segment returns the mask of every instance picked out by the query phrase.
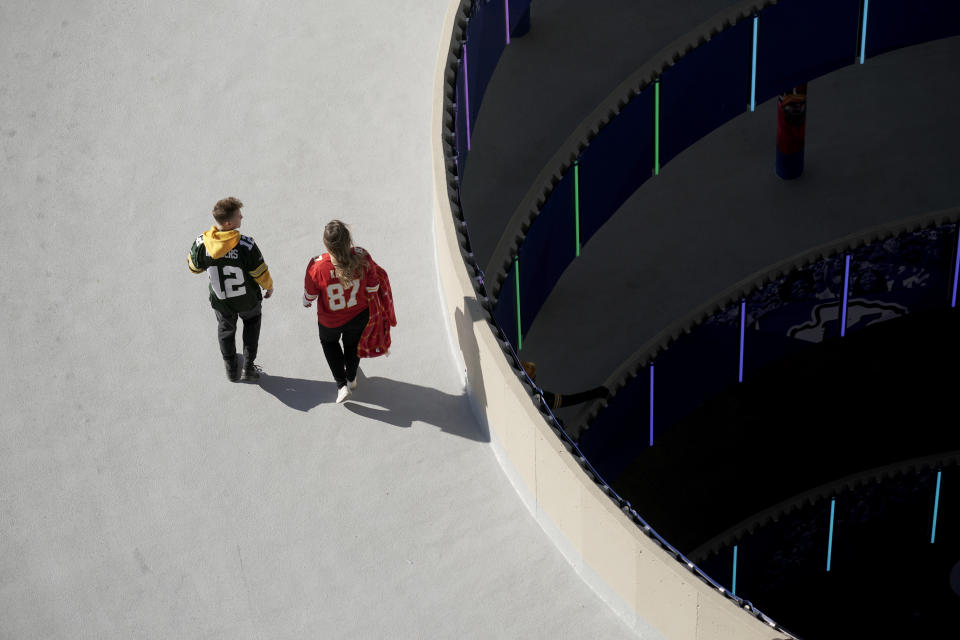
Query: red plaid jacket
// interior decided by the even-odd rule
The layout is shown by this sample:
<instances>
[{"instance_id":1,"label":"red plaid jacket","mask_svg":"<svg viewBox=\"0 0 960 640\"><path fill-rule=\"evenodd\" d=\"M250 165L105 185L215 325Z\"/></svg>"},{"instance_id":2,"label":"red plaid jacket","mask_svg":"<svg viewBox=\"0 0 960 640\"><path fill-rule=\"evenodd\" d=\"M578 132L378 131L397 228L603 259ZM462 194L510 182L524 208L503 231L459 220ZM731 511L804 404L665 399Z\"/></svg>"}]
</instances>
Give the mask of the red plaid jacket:
<instances>
[{"instance_id":1,"label":"red plaid jacket","mask_svg":"<svg viewBox=\"0 0 960 640\"><path fill-rule=\"evenodd\" d=\"M392 291L386 271L371 259L372 266L376 269L380 283L378 291L369 295L368 303L369 311L369 319L356 350L360 358L370 358L388 354L391 343L390 328L397 325L392 296Z\"/></svg>"}]
</instances>

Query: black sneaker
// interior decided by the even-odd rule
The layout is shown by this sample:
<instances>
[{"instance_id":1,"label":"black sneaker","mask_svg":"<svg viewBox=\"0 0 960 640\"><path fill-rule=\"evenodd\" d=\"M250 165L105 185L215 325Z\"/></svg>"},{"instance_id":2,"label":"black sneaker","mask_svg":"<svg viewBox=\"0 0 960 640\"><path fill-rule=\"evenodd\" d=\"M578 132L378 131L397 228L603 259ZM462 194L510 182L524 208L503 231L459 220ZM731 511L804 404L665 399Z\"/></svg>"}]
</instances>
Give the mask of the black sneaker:
<instances>
[{"instance_id":1,"label":"black sneaker","mask_svg":"<svg viewBox=\"0 0 960 640\"><path fill-rule=\"evenodd\" d=\"M236 356L231 359L225 359L224 361L227 378L232 382L236 382L240 380L239 362Z\"/></svg>"},{"instance_id":2,"label":"black sneaker","mask_svg":"<svg viewBox=\"0 0 960 640\"><path fill-rule=\"evenodd\" d=\"M253 361L245 361L242 371L241 379L245 381L252 381L260 379L260 374Z\"/></svg>"}]
</instances>

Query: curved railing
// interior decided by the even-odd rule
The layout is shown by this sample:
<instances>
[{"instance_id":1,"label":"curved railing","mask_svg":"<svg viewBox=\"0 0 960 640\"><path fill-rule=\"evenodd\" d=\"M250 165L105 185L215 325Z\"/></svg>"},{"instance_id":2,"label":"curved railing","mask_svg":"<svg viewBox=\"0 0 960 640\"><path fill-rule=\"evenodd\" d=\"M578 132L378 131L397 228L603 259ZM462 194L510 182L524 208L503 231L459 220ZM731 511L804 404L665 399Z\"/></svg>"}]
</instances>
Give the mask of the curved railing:
<instances>
[{"instance_id":1,"label":"curved railing","mask_svg":"<svg viewBox=\"0 0 960 640\"><path fill-rule=\"evenodd\" d=\"M921 458L901 461L882 467L856 473L806 491L761 511L716 536L690 552L690 558L699 564L703 565L726 550L748 539L753 534L767 525L782 520L785 516L798 509L824 502L840 494L854 490L860 487L912 473L923 473L933 474L944 469L960 465L960 451L952 451ZM930 526L932 537L935 532L935 527L931 521ZM721 571L715 571L715 575L721 575ZM935 495L931 493L930 497L935 499Z\"/></svg>"},{"instance_id":2,"label":"curved railing","mask_svg":"<svg viewBox=\"0 0 960 640\"><path fill-rule=\"evenodd\" d=\"M956 33L960 21L931 19L940 11L960 15L944 2L912 2L907 21L896 17L901 2L874 0L866 13L866 0L785 0L755 4L742 2L678 42L635 73L571 136L543 171L513 217L486 271L473 256L459 197L460 181L467 172L471 138L484 92L504 46L529 19L529 1L452 2L448 23L452 35L449 48L439 65L438 92L444 99L436 118L435 162L438 200L435 205L439 247L449 240L466 268L465 277L446 271L457 267L440 251L441 278L454 330L461 344L471 401L517 469L519 489L534 491L532 508L546 529L550 525L581 554L585 572L595 571L639 618L657 619L659 629L680 620L685 632L674 637L693 637L688 618L700 626L708 616L717 626L717 637L760 637L763 628L780 628L748 602L730 593L660 537L602 478L537 395L537 388L522 370L517 352L522 336L562 272L586 242L636 188L689 145L730 118L787 87L851 63L859 46L859 60L886 50ZM639 594L651 582L697 595L697 612L662 613L651 598ZM798 43L789 30L799 16L813 17L818 27L815 57L807 47L777 49L772 43ZM703 118L680 109L693 92L722 96L722 107ZM746 626L709 604L718 594L766 624L757 628ZM625 585L623 571L609 567L605 553L634 556L633 582ZM745 53L751 60L747 90L730 79L742 77L743 67L729 68L727 57ZM635 573L642 554L655 548L666 551L644 577ZM585 511L593 515L588 527L612 532L601 544L585 530ZM517 389L537 399L536 411L531 412L515 394ZM566 449L585 474L573 475L562 455ZM618 529L620 519L636 524L640 537ZM562 449L543 440L542 425L551 429ZM907 29L883 29L884 19L911 26ZM500 352L505 368L491 360L490 345ZM681 578L683 572L698 578L706 590ZM849 44L849 22L856 23L854 45ZM603 495L612 500L617 511L606 511ZM583 478L595 482L597 491L582 483ZM548 484L560 480L556 493ZM823 15L831 19L820 29Z\"/></svg>"},{"instance_id":3,"label":"curved railing","mask_svg":"<svg viewBox=\"0 0 960 640\"><path fill-rule=\"evenodd\" d=\"M690 554L710 574L724 577L736 592L747 597L762 592L765 609L784 619L790 611L805 611L795 629L805 637L935 637L954 624L951 604L960 594L960 583L956 579L958 554L957 515L941 498L956 487L960 474L960 451L909 460L859 473L798 495L748 519ZM855 614L866 611L888 613L865 616ZM843 609L851 615L838 616L835 609Z\"/></svg>"},{"instance_id":4,"label":"curved railing","mask_svg":"<svg viewBox=\"0 0 960 640\"><path fill-rule=\"evenodd\" d=\"M710 398L750 377L771 363L823 341L847 335L869 325L928 310L956 307L960 258L957 226L960 216L959 208L910 218L842 238L766 268L727 289L659 333L635 352L605 381L613 398L589 404L576 422L567 422L568 431L604 478L613 479L644 449L651 446L670 428Z\"/></svg>"},{"instance_id":5,"label":"curved railing","mask_svg":"<svg viewBox=\"0 0 960 640\"><path fill-rule=\"evenodd\" d=\"M508 223L484 271L488 291L495 302L495 319L517 348L567 266L575 259L590 239L637 189L656 175L681 152L724 123L789 88L887 51L960 33L960 5L948 0L782 0L762 2L740 2L672 44L631 75L571 134L541 172Z\"/></svg>"},{"instance_id":6,"label":"curved railing","mask_svg":"<svg viewBox=\"0 0 960 640\"><path fill-rule=\"evenodd\" d=\"M467 388L482 423L486 424L497 447L497 414L510 407L501 418L513 424L513 429L499 432L508 461L520 477L517 490L535 492L533 511L572 561L582 574L636 630L671 630L670 637L696 637L698 627L711 627L719 638L768 638L771 627L787 637L781 628L746 601L733 595L690 562L658 534L605 483L578 450L547 406L538 401L539 421L522 406L539 390L525 374L514 348L496 322L481 269L471 252L467 228L459 200L459 184L468 162L470 133L478 115L480 99L495 64L485 64L479 75L469 76L481 51L498 58L503 49L490 25L503 21L505 41L507 9L513 26L523 29L529 19L529 2L509 3L460 1L451 3L448 19L452 42L439 63L437 93L443 96L443 104L434 121L441 128L435 141L436 217L439 246L453 240L466 271L465 279L448 270L457 268L441 250L439 269L453 329L459 339L467 376ZM572 541L578 536L576 523L563 521L572 507L603 539ZM490 335L513 378L493 379L506 372L487 363ZM510 394L513 384L520 384L527 401L517 405L513 398L495 399L493 395ZM624 557L649 558L644 577L636 575L639 563L622 564ZM549 427L561 448L542 443L541 424ZM616 540L622 520L637 526L626 540ZM696 611L670 608L693 597L698 601ZM556 456L561 468L550 469L541 460L543 455ZM580 466L581 472L572 476L562 457ZM603 556L614 553L616 566L603 568ZM711 601L718 597L738 606L729 610ZM461 297L468 285L477 305ZM493 333L488 334L474 324L482 320ZM529 470L529 455L542 462ZM480 34L493 41L485 43L472 40ZM651 592L641 596L647 582ZM699 579L690 584L685 574ZM675 595L677 602L662 601ZM556 500L546 494L556 490ZM616 507L608 512L604 502ZM492 367L494 375L483 373ZM533 450L526 441L533 438Z\"/></svg>"}]
</instances>

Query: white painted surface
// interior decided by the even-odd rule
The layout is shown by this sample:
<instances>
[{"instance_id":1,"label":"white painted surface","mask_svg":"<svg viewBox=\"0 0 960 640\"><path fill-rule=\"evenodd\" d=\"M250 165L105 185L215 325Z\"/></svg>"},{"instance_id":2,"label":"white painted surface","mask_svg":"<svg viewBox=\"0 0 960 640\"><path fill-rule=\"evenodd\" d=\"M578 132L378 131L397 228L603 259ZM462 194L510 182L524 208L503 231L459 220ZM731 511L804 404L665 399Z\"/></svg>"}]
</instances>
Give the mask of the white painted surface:
<instances>
[{"instance_id":1,"label":"white painted surface","mask_svg":"<svg viewBox=\"0 0 960 640\"><path fill-rule=\"evenodd\" d=\"M0 234L3 379L0 396L0 638L128 638L629 637L630 632L583 583L545 536L502 474L483 431L473 421L443 323L432 247L430 130L432 76L446 0L281 2L132 3L104 0L35 3L18 0L0 6ZM303 268L320 247L321 225L335 216L353 224L355 236L390 273L399 315L392 356L364 362L358 402L340 407L318 342L313 311L300 307ZM207 226L213 202L230 194L245 201L243 231L257 239L274 276L277 294L266 303L258 362L268 374L261 386L230 384L223 374L205 280L185 269L188 245Z\"/></svg>"}]
</instances>

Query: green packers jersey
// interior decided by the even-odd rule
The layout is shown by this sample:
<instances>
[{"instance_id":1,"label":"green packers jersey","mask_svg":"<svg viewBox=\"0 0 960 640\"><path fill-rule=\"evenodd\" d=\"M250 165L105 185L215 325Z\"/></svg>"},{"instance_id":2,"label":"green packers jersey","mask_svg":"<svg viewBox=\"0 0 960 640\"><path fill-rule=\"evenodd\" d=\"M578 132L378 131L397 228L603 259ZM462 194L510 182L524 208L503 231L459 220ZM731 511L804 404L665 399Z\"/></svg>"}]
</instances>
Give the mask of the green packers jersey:
<instances>
[{"instance_id":1,"label":"green packers jersey","mask_svg":"<svg viewBox=\"0 0 960 640\"><path fill-rule=\"evenodd\" d=\"M191 269L198 273L205 270L210 280L209 289L211 306L222 312L239 312L248 310L256 306L262 298L260 288L255 279L267 271L267 266L259 249L251 237L240 235L237 245L220 257L215 259L208 255L202 234L192 245L190 253Z\"/></svg>"}]
</instances>

